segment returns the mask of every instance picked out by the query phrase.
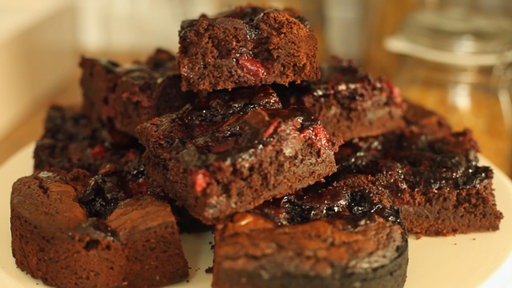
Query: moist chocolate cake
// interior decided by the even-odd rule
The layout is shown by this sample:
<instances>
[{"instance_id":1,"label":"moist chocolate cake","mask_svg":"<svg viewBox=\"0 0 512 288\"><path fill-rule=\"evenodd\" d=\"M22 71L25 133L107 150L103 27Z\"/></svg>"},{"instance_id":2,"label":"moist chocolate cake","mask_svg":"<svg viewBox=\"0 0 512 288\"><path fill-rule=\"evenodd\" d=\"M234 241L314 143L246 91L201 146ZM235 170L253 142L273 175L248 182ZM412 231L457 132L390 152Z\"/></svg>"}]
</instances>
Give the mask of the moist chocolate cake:
<instances>
[{"instance_id":1,"label":"moist chocolate cake","mask_svg":"<svg viewBox=\"0 0 512 288\"><path fill-rule=\"evenodd\" d=\"M111 125L119 130L133 135L136 126L157 116L177 111L196 96L191 93L180 92L181 77L177 71L175 55L163 49L158 49L144 62L139 62L123 65L113 61L82 57L80 64L82 69L81 82L83 93L83 112L94 120L98 120Z\"/></svg>"},{"instance_id":2,"label":"moist chocolate cake","mask_svg":"<svg viewBox=\"0 0 512 288\"><path fill-rule=\"evenodd\" d=\"M403 114L406 106L398 89L390 82L379 78L375 79L368 74L364 73L350 62L333 57L321 67L321 79L314 81L305 81L296 85L292 84L290 88L276 85L274 87L279 94L285 107L294 106L304 106L310 109L314 115L318 118L336 144L340 145L343 141L355 138L376 135L398 129L404 126Z\"/></svg>"},{"instance_id":3,"label":"moist chocolate cake","mask_svg":"<svg viewBox=\"0 0 512 288\"><path fill-rule=\"evenodd\" d=\"M274 83L286 84L293 82L318 79L320 75L317 60L317 40L307 21L293 9L285 9L281 10L247 5L210 17L203 15L196 19L183 21L179 33L179 51L178 63L182 79L181 90L204 91L211 91L221 89L230 89L243 86L255 86Z\"/></svg>"},{"instance_id":4,"label":"moist chocolate cake","mask_svg":"<svg viewBox=\"0 0 512 288\"><path fill-rule=\"evenodd\" d=\"M211 97L205 98L206 102L189 110L185 109L179 113L170 114L157 118L138 127L139 140L148 148L144 155L148 174L194 216L206 223L217 223L230 214L247 210L270 198L282 196L320 180L336 170L333 154L333 146L323 127L305 110L296 108L292 109L273 108L277 96L268 93L264 94L239 95L249 99L233 98L241 104L233 105L226 101L218 101Z\"/></svg>"},{"instance_id":5,"label":"moist chocolate cake","mask_svg":"<svg viewBox=\"0 0 512 288\"><path fill-rule=\"evenodd\" d=\"M236 214L224 223L216 226L213 277L213 287L402 287L405 283L408 260L407 239L399 218L398 210L386 205L386 195L365 179L355 179L351 182L317 184L281 198L266 202L250 211Z\"/></svg>"},{"instance_id":6,"label":"moist chocolate cake","mask_svg":"<svg viewBox=\"0 0 512 288\"><path fill-rule=\"evenodd\" d=\"M30 176L22 177L14 183L11 198L11 218L12 250L18 267L34 277L42 280L45 284L57 287L158 287L184 280L188 275L188 265L182 249L178 230L170 206L166 203L147 195L126 195L132 183L123 183L116 169L111 171L104 171L93 177L84 170L74 170L68 173L55 171L39 171Z\"/></svg>"},{"instance_id":7,"label":"moist chocolate cake","mask_svg":"<svg viewBox=\"0 0 512 288\"><path fill-rule=\"evenodd\" d=\"M499 223L503 216L497 209L492 186L493 173L492 168L478 165L478 146L469 130L448 133L442 124L440 130L431 130L440 122L430 120L416 125L412 125L413 129L407 129L401 132L393 132L371 137L354 139L341 146L337 156L340 171L332 177L345 177L351 174L364 174L373 176L377 184L390 191L393 204L399 208L408 233L419 235L437 236L484 231L494 231L499 229ZM421 133L422 126L428 129ZM436 125L426 125L429 121Z\"/></svg>"}]
</instances>

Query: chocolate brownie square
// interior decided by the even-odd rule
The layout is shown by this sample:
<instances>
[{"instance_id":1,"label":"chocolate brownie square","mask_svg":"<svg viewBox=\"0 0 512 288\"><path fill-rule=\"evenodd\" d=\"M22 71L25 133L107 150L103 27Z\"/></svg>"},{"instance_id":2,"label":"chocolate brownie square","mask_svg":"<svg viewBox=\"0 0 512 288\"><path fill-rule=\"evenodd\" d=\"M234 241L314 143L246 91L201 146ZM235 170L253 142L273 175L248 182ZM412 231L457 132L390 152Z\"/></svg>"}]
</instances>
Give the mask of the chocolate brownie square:
<instances>
[{"instance_id":1,"label":"chocolate brownie square","mask_svg":"<svg viewBox=\"0 0 512 288\"><path fill-rule=\"evenodd\" d=\"M333 57L321 66L321 79L314 81L305 81L289 88L277 85L273 86L279 94L285 107L294 106L306 106L319 119L333 140L337 145L354 138L376 135L404 127L404 121L403 117L406 106L398 89L392 82L379 78L374 78L353 65L352 62Z\"/></svg>"},{"instance_id":2,"label":"chocolate brownie square","mask_svg":"<svg viewBox=\"0 0 512 288\"><path fill-rule=\"evenodd\" d=\"M415 126L414 130L409 130L402 132L392 132L377 136L354 139L342 145L336 156L340 171L332 177L345 177L351 174L360 174L371 175L380 186L390 191L393 205L399 208L408 233L431 236L498 230L503 215L497 208L492 185L493 173L492 168L478 165L478 146L469 130L448 133L440 137L428 130L422 133L417 130L419 126Z\"/></svg>"},{"instance_id":3,"label":"chocolate brownie square","mask_svg":"<svg viewBox=\"0 0 512 288\"><path fill-rule=\"evenodd\" d=\"M319 78L319 70L317 62L317 40L307 21L294 10L288 8L280 10L247 5L210 17L203 15L197 19L183 21L179 33L179 44L178 63L182 79L182 90L203 91L209 91L246 86L257 86L265 84L278 83L286 85L291 82L299 82L303 80L314 80Z\"/></svg>"},{"instance_id":4,"label":"chocolate brownie square","mask_svg":"<svg viewBox=\"0 0 512 288\"><path fill-rule=\"evenodd\" d=\"M340 283L345 287L402 287L405 281L408 261L408 245L403 227L400 223L398 210L388 205L379 188L374 185L371 179L363 178L345 182L318 183L281 198L267 201L250 211L236 214L224 223L217 225L215 233L215 242L213 276L213 287L340 287Z\"/></svg>"},{"instance_id":5,"label":"chocolate brownie square","mask_svg":"<svg viewBox=\"0 0 512 288\"><path fill-rule=\"evenodd\" d=\"M132 63L123 65L113 61L82 57L80 64L82 69L81 84L83 92L83 112L94 120L98 119L114 127L119 130L133 135L136 126L155 117L170 112L178 111L196 96L192 93L185 93L180 90L181 77L177 69L175 55L163 49L158 49L144 62L136 61Z\"/></svg>"},{"instance_id":6,"label":"chocolate brownie square","mask_svg":"<svg viewBox=\"0 0 512 288\"><path fill-rule=\"evenodd\" d=\"M315 182L332 173L336 168L333 155L333 146L323 127L307 111L300 109L281 109L279 100L276 95L266 90L262 93L221 93L215 97L211 94L206 97L201 97L201 101L179 112L159 117L139 126L137 130L140 140L147 149L144 155L147 170L150 176L193 215L206 223L216 223L232 213L247 210L270 198L284 195ZM238 88L242 91L252 91L253 89ZM267 85L258 89L271 89ZM227 101L218 98L232 98Z\"/></svg>"}]
</instances>

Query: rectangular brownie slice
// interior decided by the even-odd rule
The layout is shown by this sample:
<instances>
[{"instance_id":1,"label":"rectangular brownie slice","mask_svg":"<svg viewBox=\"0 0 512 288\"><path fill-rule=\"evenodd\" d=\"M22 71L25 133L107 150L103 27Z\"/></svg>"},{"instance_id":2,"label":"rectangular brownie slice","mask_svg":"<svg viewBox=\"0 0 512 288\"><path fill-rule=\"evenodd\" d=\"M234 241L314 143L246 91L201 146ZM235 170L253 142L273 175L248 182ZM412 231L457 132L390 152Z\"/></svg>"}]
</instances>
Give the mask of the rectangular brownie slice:
<instances>
[{"instance_id":1,"label":"rectangular brownie slice","mask_svg":"<svg viewBox=\"0 0 512 288\"><path fill-rule=\"evenodd\" d=\"M337 145L354 138L376 135L397 129L404 126L404 111L406 106L398 89L392 82L379 78L375 78L356 67L350 62L333 57L321 67L321 78L316 81L306 81L290 87L276 86L274 87L279 94L285 107L294 106L305 106L318 118Z\"/></svg>"},{"instance_id":2,"label":"rectangular brownie slice","mask_svg":"<svg viewBox=\"0 0 512 288\"><path fill-rule=\"evenodd\" d=\"M284 197L267 201L250 211L236 214L227 221L216 226L213 275L213 287L341 287L402 287L405 282L408 260L407 239L397 209L389 206L385 194L381 195L380 188L373 186L371 181L365 178L343 183L332 182L316 184Z\"/></svg>"},{"instance_id":3,"label":"rectangular brownie slice","mask_svg":"<svg viewBox=\"0 0 512 288\"><path fill-rule=\"evenodd\" d=\"M425 120L411 129L371 137L354 139L342 145L336 157L339 164L339 172L332 177L345 177L352 174L364 174L373 176L379 185L389 190L393 204L399 208L408 233L431 236L498 230L503 215L497 208L492 185L493 175L492 168L478 165L478 147L469 130L450 132L445 125L438 126L439 122L428 112L425 117L417 118Z\"/></svg>"},{"instance_id":4,"label":"rectangular brownie slice","mask_svg":"<svg viewBox=\"0 0 512 288\"><path fill-rule=\"evenodd\" d=\"M181 77L177 69L175 55L163 49L158 49L143 62L137 61L122 65L113 61L82 57L80 64L82 71L80 84L83 91L83 112L94 120L98 119L107 124L111 125L119 130L133 135L135 127L141 123L169 112L177 111L194 98L195 94L181 92L180 87Z\"/></svg>"},{"instance_id":5,"label":"rectangular brownie slice","mask_svg":"<svg viewBox=\"0 0 512 288\"><path fill-rule=\"evenodd\" d=\"M306 80L314 80L319 78L319 71L317 61L317 40L307 21L294 10L288 8L281 10L247 5L210 17L202 15L198 19L183 21L179 33L179 52L178 63L182 79L182 90L203 91L209 91L246 86L255 86L274 83L286 84Z\"/></svg>"},{"instance_id":6,"label":"rectangular brownie slice","mask_svg":"<svg viewBox=\"0 0 512 288\"><path fill-rule=\"evenodd\" d=\"M137 131L140 139L147 149L144 155L149 175L192 214L206 223L217 223L230 214L247 210L270 198L284 195L315 182L330 174L336 170L333 153L333 146L323 127L306 111L299 109L282 109L278 98L269 86L261 86L253 92L254 88L247 89L241 88L228 92L201 97L197 103L179 112L159 117L138 127ZM251 92L243 94L238 91Z\"/></svg>"}]
</instances>

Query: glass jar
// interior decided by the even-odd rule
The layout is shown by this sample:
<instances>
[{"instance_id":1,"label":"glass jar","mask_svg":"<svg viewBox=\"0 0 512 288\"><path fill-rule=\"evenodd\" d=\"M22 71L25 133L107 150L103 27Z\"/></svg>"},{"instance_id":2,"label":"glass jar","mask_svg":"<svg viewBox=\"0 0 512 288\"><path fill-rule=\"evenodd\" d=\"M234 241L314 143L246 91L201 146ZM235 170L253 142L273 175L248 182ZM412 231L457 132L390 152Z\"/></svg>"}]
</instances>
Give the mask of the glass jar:
<instances>
[{"instance_id":1,"label":"glass jar","mask_svg":"<svg viewBox=\"0 0 512 288\"><path fill-rule=\"evenodd\" d=\"M421 8L414 12L406 19L400 32L386 39L385 45L388 50L400 54L398 71L394 80L405 98L420 104L443 115L457 131L466 128L471 129L483 155L510 176L512 172L512 122L510 92L512 88L512 71L508 49L512 48L512 20L495 15L487 15L463 6L446 6L433 9Z\"/></svg>"}]
</instances>

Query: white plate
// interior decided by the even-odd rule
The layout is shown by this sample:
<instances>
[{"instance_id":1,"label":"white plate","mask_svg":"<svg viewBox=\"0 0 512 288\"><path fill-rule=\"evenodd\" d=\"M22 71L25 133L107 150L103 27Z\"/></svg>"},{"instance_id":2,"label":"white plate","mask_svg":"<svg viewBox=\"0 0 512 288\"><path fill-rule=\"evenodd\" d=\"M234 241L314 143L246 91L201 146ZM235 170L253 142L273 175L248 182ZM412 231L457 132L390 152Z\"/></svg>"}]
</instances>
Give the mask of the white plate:
<instances>
[{"instance_id":1,"label":"white plate","mask_svg":"<svg viewBox=\"0 0 512 288\"><path fill-rule=\"evenodd\" d=\"M405 287L409 288L434 287L441 288L468 287L512 287L512 216L512 182L501 171L493 167L495 171L494 186L499 209L504 213L505 217L501 223L499 231L488 233L477 233L447 237L409 239L409 258L408 277ZM43 284L16 268L10 249L9 204L12 183L22 176L31 174L33 161L32 156L33 145L29 145L21 150L7 161L0 169L0 252L2 256L0 260L0 283L9 288L44 287ZM186 255L189 262L191 276L188 281L171 286L189 288L210 287L211 277L205 270L212 265L212 255L210 247L212 242L211 232L198 235L187 235L183 237ZM483 158L482 165L492 165Z\"/></svg>"}]
</instances>

